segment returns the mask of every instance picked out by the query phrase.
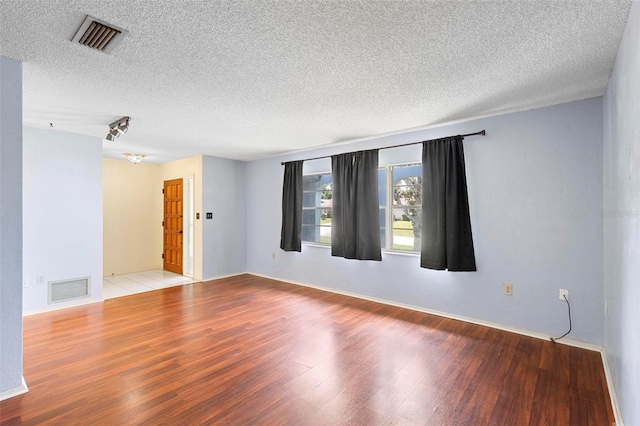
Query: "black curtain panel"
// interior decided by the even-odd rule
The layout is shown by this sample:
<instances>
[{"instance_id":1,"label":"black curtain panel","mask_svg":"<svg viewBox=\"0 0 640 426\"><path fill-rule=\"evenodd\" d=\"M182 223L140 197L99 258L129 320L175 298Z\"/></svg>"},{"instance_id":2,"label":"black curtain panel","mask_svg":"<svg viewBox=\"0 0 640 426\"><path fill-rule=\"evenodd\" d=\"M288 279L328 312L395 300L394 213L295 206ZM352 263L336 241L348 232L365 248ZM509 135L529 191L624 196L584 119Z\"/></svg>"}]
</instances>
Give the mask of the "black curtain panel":
<instances>
[{"instance_id":1,"label":"black curtain panel","mask_svg":"<svg viewBox=\"0 0 640 426\"><path fill-rule=\"evenodd\" d=\"M423 178L422 238L420 266L428 269L456 271L475 271L476 267L469 211L463 144L463 136L456 136L424 142L422 156Z\"/></svg>"},{"instance_id":2,"label":"black curtain panel","mask_svg":"<svg viewBox=\"0 0 640 426\"><path fill-rule=\"evenodd\" d=\"M298 161L288 162L284 164L284 173L282 203L282 218L281 239L280 248L285 251L301 251L302 215L303 183L303 161Z\"/></svg>"},{"instance_id":3,"label":"black curtain panel","mask_svg":"<svg viewBox=\"0 0 640 426\"><path fill-rule=\"evenodd\" d=\"M331 228L331 234L332 256L337 256L349 259L368 260L381 260L378 184L377 172L378 166L378 150L369 150L332 156L332 188L333 204Z\"/></svg>"}]
</instances>

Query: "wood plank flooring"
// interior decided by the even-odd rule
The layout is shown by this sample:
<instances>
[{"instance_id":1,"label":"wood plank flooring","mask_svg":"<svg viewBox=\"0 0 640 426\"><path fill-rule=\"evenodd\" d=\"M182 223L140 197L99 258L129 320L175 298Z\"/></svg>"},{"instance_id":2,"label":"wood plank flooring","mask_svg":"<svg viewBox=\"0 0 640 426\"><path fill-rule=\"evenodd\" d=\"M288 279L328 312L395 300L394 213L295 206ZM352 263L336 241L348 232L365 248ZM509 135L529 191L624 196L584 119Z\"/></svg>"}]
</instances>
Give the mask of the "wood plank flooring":
<instances>
[{"instance_id":1,"label":"wood plank flooring","mask_svg":"<svg viewBox=\"0 0 640 426\"><path fill-rule=\"evenodd\" d=\"M562 345L484 327L248 275L143 293L24 318L24 376L31 392L0 403L0 422L4 425L24 424L103 425L157 424L306 425L612 425L614 420L599 353Z\"/></svg>"}]
</instances>

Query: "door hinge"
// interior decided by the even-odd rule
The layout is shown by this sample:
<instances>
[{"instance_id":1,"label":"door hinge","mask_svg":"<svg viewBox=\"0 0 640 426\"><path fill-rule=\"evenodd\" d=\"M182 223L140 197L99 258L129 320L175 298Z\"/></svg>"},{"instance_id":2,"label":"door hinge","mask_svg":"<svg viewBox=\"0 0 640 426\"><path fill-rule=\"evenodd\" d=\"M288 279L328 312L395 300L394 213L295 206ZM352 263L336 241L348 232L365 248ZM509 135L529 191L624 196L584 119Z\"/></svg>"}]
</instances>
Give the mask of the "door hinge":
<instances>
[{"instance_id":1,"label":"door hinge","mask_svg":"<svg viewBox=\"0 0 640 426\"><path fill-rule=\"evenodd\" d=\"M163 260L164 258L164 252L161 257L162 257Z\"/></svg>"},{"instance_id":2,"label":"door hinge","mask_svg":"<svg viewBox=\"0 0 640 426\"><path fill-rule=\"evenodd\" d=\"M163 228L165 223L163 220L162 223Z\"/></svg>"},{"instance_id":3,"label":"door hinge","mask_svg":"<svg viewBox=\"0 0 640 426\"><path fill-rule=\"evenodd\" d=\"M162 190L163 195L165 192L164 187Z\"/></svg>"}]
</instances>

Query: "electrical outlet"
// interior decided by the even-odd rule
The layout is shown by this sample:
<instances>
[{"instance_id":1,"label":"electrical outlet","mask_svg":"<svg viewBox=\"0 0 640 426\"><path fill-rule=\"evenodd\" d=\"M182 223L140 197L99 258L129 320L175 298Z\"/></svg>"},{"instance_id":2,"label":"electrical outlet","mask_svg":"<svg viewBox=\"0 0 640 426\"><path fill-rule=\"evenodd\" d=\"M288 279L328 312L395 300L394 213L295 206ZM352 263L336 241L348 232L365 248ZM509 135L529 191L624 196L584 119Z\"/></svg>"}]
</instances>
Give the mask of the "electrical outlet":
<instances>
[{"instance_id":1,"label":"electrical outlet","mask_svg":"<svg viewBox=\"0 0 640 426\"><path fill-rule=\"evenodd\" d=\"M44 282L44 276L42 275L37 275L37 283L39 284L43 284Z\"/></svg>"},{"instance_id":2,"label":"electrical outlet","mask_svg":"<svg viewBox=\"0 0 640 426\"><path fill-rule=\"evenodd\" d=\"M513 289L511 284L507 283L505 283L504 286L504 294L507 295L511 296L513 293Z\"/></svg>"},{"instance_id":3,"label":"electrical outlet","mask_svg":"<svg viewBox=\"0 0 640 426\"><path fill-rule=\"evenodd\" d=\"M23 288L28 288L29 286L28 282L25 278L25 280L23 280Z\"/></svg>"},{"instance_id":4,"label":"electrical outlet","mask_svg":"<svg viewBox=\"0 0 640 426\"><path fill-rule=\"evenodd\" d=\"M567 302L569 299L569 291L566 289L559 289L559 300L564 301L565 301L565 295Z\"/></svg>"},{"instance_id":5,"label":"electrical outlet","mask_svg":"<svg viewBox=\"0 0 640 426\"><path fill-rule=\"evenodd\" d=\"M273 252L272 255L272 260L275 260L276 256L275 252Z\"/></svg>"}]
</instances>

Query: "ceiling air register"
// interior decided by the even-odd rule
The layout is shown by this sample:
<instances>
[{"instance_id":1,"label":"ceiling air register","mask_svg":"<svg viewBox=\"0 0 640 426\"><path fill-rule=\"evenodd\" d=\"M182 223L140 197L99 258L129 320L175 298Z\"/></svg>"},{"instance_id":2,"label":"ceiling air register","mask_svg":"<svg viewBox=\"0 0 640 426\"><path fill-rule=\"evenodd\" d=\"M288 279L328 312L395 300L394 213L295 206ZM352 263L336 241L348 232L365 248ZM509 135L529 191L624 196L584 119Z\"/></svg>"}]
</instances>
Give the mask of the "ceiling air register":
<instances>
[{"instance_id":1,"label":"ceiling air register","mask_svg":"<svg viewBox=\"0 0 640 426\"><path fill-rule=\"evenodd\" d=\"M109 54L117 45L128 33L128 31L110 24L104 22L96 18L87 15L84 21L79 28L72 40L72 41L100 51Z\"/></svg>"}]
</instances>

